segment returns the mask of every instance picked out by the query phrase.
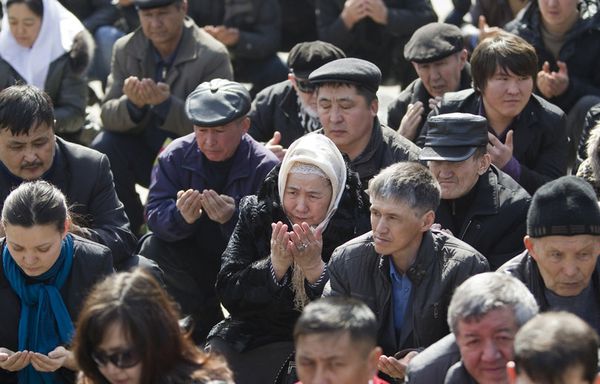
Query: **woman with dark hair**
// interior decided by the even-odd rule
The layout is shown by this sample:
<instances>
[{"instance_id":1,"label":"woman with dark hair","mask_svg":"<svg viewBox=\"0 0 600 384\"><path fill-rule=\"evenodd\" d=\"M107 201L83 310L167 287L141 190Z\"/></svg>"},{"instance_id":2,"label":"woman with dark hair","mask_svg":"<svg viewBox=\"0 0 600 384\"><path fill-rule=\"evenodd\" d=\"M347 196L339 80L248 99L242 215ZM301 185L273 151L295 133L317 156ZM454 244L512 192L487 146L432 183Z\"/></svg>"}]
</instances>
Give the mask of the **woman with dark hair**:
<instances>
[{"instance_id":1,"label":"woman with dark hair","mask_svg":"<svg viewBox=\"0 0 600 384\"><path fill-rule=\"evenodd\" d=\"M231 316L215 326L209 335L210 348L223 354L229 361L238 384L273 382L278 369L293 350L292 329L305 304L321 296L324 286L329 279L326 264L335 248L369 229L368 215L358 175L348 169L342 155L333 142L324 135L313 133L299 138L289 147L281 164L273 169L266 178L258 194L243 198L240 207L240 216L233 234L222 256L221 268L217 278L217 293Z\"/></svg>"},{"instance_id":2,"label":"woman with dark hair","mask_svg":"<svg viewBox=\"0 0 600 384\"><path fill-rule=\"evenodd\" d=\"M53 102L56 118L56 133L70 141L76 140L77 136L84 124L87 99L87 87L85 73L93 55L94 43L92 37L79 20L56 0L4 0L2 26L0 32L0 90L20 82L33 85L49 94Z\"/></svg>"},{"instance_id":3,"label":"woman with dark hair","mask_svg":"<svg viewBox=\"0 0 600 384\"><path fill-rule=\"evenodd\" d=\"M0 267L0 356L0 382L4 384L69 383L74 381L77 367L69 346L74 329L73 321L78 313L85 294L102 276L112 273L112 258L109 248L68 233L70 221L64 195L55 187L44 181L36 181L22 184L8 195L2 210L2 222L6 237L0 241L2 260Z\"/></svg>"},{"instance_id":4,"label":"woman with dark hair","mask_svg":"<svg viewBox=\"0 0 600 384\"><path fill-rule=\"evenodd\" d=\"M77 323L77 328L74 344L74 353L83 375L80 381L83 384L125 384L154 383L159 384L212 383L232 383L231 374L224 360L219 357L202 352L192 341L188 334L184 334L178 324L179 314L175 304L152 276L140 269L133 272L121 273L109 277L95 287L86 300Z\"/></svg>"}]
</instances>

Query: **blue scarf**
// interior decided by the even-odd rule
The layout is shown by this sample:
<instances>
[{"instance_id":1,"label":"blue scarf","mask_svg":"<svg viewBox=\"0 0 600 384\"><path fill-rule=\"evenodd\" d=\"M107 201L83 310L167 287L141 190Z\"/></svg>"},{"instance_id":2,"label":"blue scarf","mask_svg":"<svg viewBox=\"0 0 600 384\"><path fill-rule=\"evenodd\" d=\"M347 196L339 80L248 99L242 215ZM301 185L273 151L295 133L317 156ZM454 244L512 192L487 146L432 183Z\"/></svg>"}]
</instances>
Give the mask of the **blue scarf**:
<instances>
[{"instance_id":1,"label":"blue scarf","mask_svg":"<svg viewBox=\"0 0 600 384\"><path fill-rule=\"evenodd\" d=\"M27 277L14 261L6 245L2 254L2 260L5 276L21 301L21 309L18 335L19 351L25 350L47 354L58 346L70 343L74 328L72 321L59 291L70 274L73 258L73 238L69 233L63 241L60 255L52 267L40 276L32 277ZM20 383L33 384L44 383L42 384L56 383L55 374L51 372L37 372L31 364L18 372Z\"/></svg>"}]
</instances>

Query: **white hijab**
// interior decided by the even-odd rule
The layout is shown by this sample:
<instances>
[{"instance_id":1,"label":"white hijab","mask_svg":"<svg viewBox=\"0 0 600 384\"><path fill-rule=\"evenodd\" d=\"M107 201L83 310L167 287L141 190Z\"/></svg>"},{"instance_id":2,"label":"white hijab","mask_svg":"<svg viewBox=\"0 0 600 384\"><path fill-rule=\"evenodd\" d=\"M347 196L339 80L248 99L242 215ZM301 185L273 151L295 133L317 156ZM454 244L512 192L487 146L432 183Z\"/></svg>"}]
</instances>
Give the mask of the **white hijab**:
<instances>
[{"instance_id":1,"label":"white hijab","mask_svg":"<svg viewBox=\"0 0 600 384\"><path fill-rule=\"evenodd\" d=\"M84 30L83 24L70 12L56 0L43 0L43 17L39 35L31 48L27 48L18 44L11 33L8 20L8 13L6 7L6 0L2 0L4 15L0 32L0 56L10 64L25 80L29 84L43 89L50 64L65 53L70 51L72 46L75 35Z\"/></svg>"},{"instance_id":2,"label":"white hijab","mask_svg":"<svg viewBox=\"0 0 600 384\"><path fill-rule=\"evenodd\" d=\"M278 180L278 190L281 201L283 198L288 174L295 163L303 163L316 166L327 176L331 183L332 189L332 196L325 219L317 226L324 231L337 208L342 196L346 183L346 165L341 153L333 142L324 135L316 133L311 133L301 137L292 143L288 149L283 160L280 168Z\"/></svg>"}]
</instances>

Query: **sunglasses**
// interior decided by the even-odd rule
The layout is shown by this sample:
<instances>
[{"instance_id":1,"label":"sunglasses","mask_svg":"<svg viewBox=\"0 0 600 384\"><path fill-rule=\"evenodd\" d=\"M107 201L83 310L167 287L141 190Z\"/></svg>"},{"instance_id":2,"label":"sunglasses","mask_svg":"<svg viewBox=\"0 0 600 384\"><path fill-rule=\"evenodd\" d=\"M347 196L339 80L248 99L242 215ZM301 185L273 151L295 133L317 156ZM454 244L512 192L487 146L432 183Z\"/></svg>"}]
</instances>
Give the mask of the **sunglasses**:
<instances>
[{"instance_id":1,"label":"sunglasses","mask_svg":"<svg viewBox=\"0 0 600 384\"><path fill-rule=\"evenodd\" d=\"M100 351L96 351L92 353L92 358L98 366L106 366L110 362L115 366L122 369L130 368L138 364L141 360L141 356L137 352L132 349L122 350L114 353L108 354Z\"/></svg>"},{"instance_id":2,"label":"sunglasses","mask_svg":"<svg viewBox=\"0 0 600 384\"><path fill-rule=\"evenodd\" d=\"M309 81L310 80L297 78L295 79L297 87L301 92L306 93L312 93L314 92L316 88L314 84L313 84Z\"/></svg>"}]
</instances>

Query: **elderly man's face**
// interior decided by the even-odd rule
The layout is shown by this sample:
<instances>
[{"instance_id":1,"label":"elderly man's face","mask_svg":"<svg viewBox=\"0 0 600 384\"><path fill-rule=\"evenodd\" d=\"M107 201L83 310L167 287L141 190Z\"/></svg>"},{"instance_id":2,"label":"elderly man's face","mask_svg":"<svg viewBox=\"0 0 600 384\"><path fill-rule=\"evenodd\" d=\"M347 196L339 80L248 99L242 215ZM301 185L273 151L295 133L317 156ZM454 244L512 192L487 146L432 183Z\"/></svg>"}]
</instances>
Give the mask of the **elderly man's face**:
<instances>
[{"instance_id":1,"label":"elderly man's face","mask_svg":"<svg viewBox=\"0 0 600 384\"><path fill-rule=\"evenodd\" d=\"M381 352L380 348L367 347L364 342L352 342L349 332L331 334L319 333L304 335L299 337L296 343L296 362L299 379L304 384L368 384L377 371L377 362Z\"/></svg>"},{"instance_id":2,"label":"elderly man's face","mask_svg":"<svg viewBox=\"0 0 600 384\"><path fill-rule=\"evenodd\" d=\"M0 160L9 171L14 175L24 180L34 180L40 178L45 172L49 170L53 162L55 151L55 135L53 129L46 124L43 123L35 127L32 127L27 134L13 135L9 129L0 129Z\"/></svg>"},{"instance_id":3,"label":"elderly man's face","mask_svg":"<svg viewBox=\"0 0 600 384\"><path fill-rule=\"evenodd\" d=\"M456 340L460 350L462 362L468 372L478 384L504 384L509 382L506 372L506 365L513 357L513 348L514 338L518 330L518 326L515 318L514 311L511 307L502 307L491 311L480 318L459 320L455 332Z\"/></svg>"},{"instance_id":4,"label":"elderly man's face","mask_svg":"<svg viewBox=\"0 0 600 384\"><path fill-rule=\"evenodd\" d=\"M575 296L581 293L589 284L600 253L600 236L586 235L577 235L575 236L549 236L538 238L525 237L525 245L530 254L535 260L546 287L559 296Z\"/></svg>"},{"instance_id":5,"label":"elderly man's face","mask_svg":"<svg viewBox=\"0 0 600 384\"><path fill-rule=\"evenodd\" d=\"M216 162L226 161L232 157L238 147L242 137L247 131L250 125L249 118L245 118L237 119L222 126L214 127L210 127L194 126L194 131L198 147L208 160Z\"/></svg>"},{"instance_id":6,"label":"elderly man's face","mask_svg":"<svg viewBox=\"0 0 600 384\"><path fill-rule=\"evenodd\" d=\"M418 75L427 91L432 97L441 96L447 92L454 92L459 90L461 72L466 62L467 54L466 50L451 55L442 59L429 63L412 63Z\"/></svg>"},{"instance_id":7,"label":"elderly man's face","mask_svg":"<svg viewBox=\"0 0 600 384\"><path fill-rule=\"evenodd\" d=\"M484 174L490 166L490 157L487 153L481 156L474 155L467 159L459 162L439 161L428 161L428 166L436 179L440 183L441 191L441 198L446 200L457 199L467 194L474 187L478 180L480 175Z\"/></svg>"},{"instance_id":8,"label":"elderly man's face","mask_svg":"<svg viewBox=\"0 0 600 384\"><path fill-rule=\"evenodd\" d=\"M157 47L160 47L169 45L176 46L182 33L183 23L187 10L187 1L180 2L160 7L139 10L138 13L141 27L145 36Z\"/></svg>"},{"instance_id":9,"label":"elderly man's face","mask_svg":"<svg viewBox=\"0 0 600 384\"><path fill-rule=\"evenodd\" d=\"M351 160L361 154L369 142L373 126L374 117L377 115L378 103L376 99L368 103L365 97L357 93L356 87L352 85L322 85L317 91L317 106L320 121L324 129L325 135L335 143L338 148L349 156Z\"/></svg>"}]
</instances>

